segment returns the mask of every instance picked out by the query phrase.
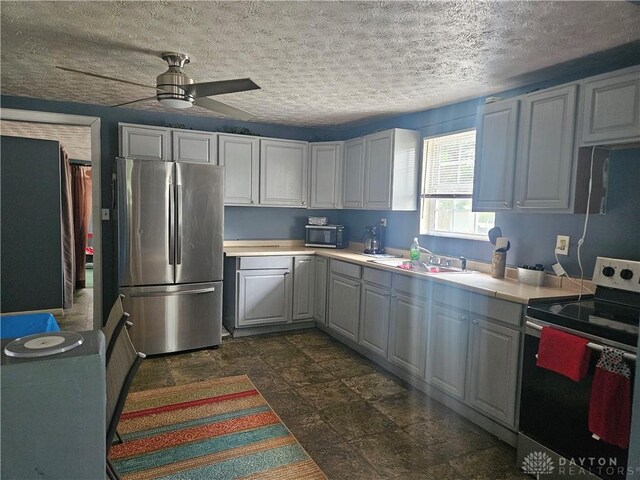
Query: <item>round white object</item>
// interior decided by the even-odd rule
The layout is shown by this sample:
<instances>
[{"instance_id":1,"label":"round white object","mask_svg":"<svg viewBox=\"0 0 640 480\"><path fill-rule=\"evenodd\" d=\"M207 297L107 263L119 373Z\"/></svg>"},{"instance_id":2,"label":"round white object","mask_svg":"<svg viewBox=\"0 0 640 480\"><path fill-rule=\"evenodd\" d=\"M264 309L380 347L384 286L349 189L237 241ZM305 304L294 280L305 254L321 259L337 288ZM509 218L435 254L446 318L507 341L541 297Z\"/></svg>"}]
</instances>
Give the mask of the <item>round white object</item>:
<instances>
[{"instance_id":1,"label":"round white object","mask_svg":"<svg viewBox=\"0 0 640 480\"><path fill-rule=\"evenodd\" d=\"M52 335L50 336L40 337L36 339L29 340L24 343L24 347L28 349L38 349L49 348L54 347L61 344L65 342L65 338L61 336L56 336Z\"/></svg>"}]
</instances>

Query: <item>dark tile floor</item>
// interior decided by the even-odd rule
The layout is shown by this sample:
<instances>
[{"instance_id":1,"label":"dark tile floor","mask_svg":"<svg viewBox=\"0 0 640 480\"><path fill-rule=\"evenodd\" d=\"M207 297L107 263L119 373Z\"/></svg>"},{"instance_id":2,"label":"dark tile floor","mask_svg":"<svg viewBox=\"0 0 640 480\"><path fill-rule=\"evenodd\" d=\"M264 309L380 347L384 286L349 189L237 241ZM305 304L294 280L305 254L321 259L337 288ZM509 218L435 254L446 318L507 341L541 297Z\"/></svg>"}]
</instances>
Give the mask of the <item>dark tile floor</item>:
<instances>
[{"instance_id":1,"label":"dark tile floor","mask_svg":"<svg viewBox=\"0 0 640 480\"><path fill-rule=\"evenodd\" d=\"M225 340L221 348L145 359L132 386L133 391L183 384L223 376L247 374L283 421L330 479L423 479L446 480L452 479L503 480L529 479L515 467L515 450L437 402L432 400L317 329L311 329L290 333Z\"/></svg>"}]
</instances>

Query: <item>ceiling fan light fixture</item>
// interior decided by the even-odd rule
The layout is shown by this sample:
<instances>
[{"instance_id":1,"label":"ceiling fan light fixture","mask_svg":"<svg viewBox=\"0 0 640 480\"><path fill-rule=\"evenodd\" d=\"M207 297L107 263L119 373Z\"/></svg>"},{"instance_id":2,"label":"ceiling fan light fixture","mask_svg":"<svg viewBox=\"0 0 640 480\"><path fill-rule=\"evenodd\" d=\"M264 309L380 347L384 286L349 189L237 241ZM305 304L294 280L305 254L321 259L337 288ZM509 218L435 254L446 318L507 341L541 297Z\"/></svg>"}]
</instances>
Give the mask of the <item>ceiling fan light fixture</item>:
<instances>
[{"instance_id":1,"label":"ceiling fan light fixture","mask_svg":"<svg viewBox=\"0 0 640 480\"><path fill-rule=\"evenodd\" d=\"M193 102L185 99L177 98L158 98L158 101L164 106L169 108L180 109L184 109L189 108L193 106Z\"/></svg>"}]
</instances>

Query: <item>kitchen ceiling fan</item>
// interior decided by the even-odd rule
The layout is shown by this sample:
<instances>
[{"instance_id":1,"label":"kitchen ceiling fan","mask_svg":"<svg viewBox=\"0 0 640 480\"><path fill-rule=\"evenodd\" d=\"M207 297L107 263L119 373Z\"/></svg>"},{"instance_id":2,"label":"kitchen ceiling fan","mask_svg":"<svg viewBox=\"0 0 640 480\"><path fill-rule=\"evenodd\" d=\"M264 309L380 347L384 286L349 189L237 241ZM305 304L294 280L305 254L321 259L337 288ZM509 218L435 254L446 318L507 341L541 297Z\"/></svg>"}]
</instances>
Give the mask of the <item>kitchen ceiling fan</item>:
<instances>
[{"instance_id":1,"label":"kitchen ceiling fan","mask_svg":"<svg viewBox=\"0 0 640 480\"><path fill-rule=\"evenodd\" d=\"M243 120L248 120L254 117L251 113L207 97L218 95L260 89L250 78L196 83L183 71L183 67L191 61L185 53L167 52L160 55L168 63L169 69L157 77L155 87L131 81L78 70L66 67L56 66L61 70L142 87L156 89L156 95L111 106L118 107L140 102L156 99L163 105L172 108L184 109L194 105L205 108L213 112Z\"/></svg>"}]
</instances>

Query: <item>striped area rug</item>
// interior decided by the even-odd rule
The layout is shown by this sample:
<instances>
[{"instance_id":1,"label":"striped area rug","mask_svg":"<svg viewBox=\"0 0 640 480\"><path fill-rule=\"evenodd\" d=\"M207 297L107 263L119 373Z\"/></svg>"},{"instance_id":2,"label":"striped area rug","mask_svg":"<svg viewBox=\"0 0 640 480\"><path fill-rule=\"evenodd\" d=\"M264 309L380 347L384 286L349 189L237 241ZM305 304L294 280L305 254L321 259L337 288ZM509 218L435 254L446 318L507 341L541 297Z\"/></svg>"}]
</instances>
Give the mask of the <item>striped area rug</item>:
<instances>
[{"instance_id":1,"label":"striped area rug","mask_svg":"<svg viewBox=\"0 0 640 480\"><path fill-rule=\"evenodd\" d=\"M122 479L182 479L186 480L213 479L289 480L296 479L327 479L321 471L270 407L246 375L132 393L128 397L118 428L125 443L112 446L109 456Z\"/></svg>"}]
</instances>

